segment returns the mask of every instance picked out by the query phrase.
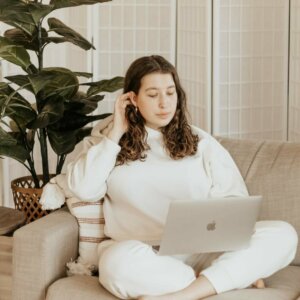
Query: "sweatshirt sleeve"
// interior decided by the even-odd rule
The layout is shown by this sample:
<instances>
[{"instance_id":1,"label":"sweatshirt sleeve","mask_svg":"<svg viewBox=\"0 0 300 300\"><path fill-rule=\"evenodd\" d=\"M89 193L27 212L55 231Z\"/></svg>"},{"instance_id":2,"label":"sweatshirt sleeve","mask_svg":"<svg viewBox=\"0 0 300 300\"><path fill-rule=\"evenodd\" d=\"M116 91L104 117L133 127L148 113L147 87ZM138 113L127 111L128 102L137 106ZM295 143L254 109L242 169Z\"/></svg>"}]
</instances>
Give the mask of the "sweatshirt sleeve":
<instances>
[{"instance_id":1,"label":"sweatshirt sleeve","mask_svg":"<svg viewBox=\"0 0 300 300\"><path fill-rule=\"evenodd\" d=\"M241 196L248 196L248 192L244 180L241 175L237 166L227 150L216 140L211 136L209 136L209 141L206 153L207 163L208 164L207 168L210 174L211 178L212 185L209 193L209 197L218 197Z\"/></svg>"},{"instance_id":2,"label":"sweatshirt sleeve","mask_svg":"<svg viewBox=\"0 0 300 300\"><path fill-rule=\"evenodd\" d=\"M116 143L103 135L96 138L91 137L84 141L84 152L75 160L67 166L67 177L69 189L79 198L84 201L97 201L105 195L107 188L106 181L115 165L117 156L122 147Z\"/></svg>"}]
</instances>

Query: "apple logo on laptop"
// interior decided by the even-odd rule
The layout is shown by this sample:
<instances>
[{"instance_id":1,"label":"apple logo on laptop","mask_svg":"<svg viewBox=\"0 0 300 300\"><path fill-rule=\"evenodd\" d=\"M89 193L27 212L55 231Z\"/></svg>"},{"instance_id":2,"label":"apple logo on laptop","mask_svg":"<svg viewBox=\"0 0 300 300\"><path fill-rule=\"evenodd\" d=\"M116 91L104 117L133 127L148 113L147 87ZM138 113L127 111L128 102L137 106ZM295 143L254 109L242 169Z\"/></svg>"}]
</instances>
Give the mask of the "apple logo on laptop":
<instances>
[{"instance_id":1,"label":"apple logo on laptop","mask_svg":"<svg viewBox=\"0 0 300 300\"><path fill-rule=\"evenodd\" d=\"M212 222L207 224L207 229L208 231L212 231L216 229L216 222L214 221Z\"/></svg>"}]
</instances>

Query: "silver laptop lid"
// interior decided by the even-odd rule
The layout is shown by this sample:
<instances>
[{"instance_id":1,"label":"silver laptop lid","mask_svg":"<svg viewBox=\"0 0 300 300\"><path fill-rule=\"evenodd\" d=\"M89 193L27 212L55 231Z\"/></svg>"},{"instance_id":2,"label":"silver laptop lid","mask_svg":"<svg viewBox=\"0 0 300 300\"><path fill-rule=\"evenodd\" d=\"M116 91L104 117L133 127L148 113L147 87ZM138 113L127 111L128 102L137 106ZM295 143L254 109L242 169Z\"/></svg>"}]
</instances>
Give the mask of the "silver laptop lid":
<instances>
[{"instance_id":1,"label":"silver laptop lid","mask_svg":"<svg viewBox=\"0 0 300 300\"><path fill-rule=\"evenodd\" d=\"M234 197L218 198L200 199L197 201L175 201L170 204L168 215L159 251L160 255L187 254L226 251L231 251L245 248L249 245L250 239L254 231L254 227L259 214L262 198L261 196L249 196L247 197Z\"/></svg>"}]
</instances>

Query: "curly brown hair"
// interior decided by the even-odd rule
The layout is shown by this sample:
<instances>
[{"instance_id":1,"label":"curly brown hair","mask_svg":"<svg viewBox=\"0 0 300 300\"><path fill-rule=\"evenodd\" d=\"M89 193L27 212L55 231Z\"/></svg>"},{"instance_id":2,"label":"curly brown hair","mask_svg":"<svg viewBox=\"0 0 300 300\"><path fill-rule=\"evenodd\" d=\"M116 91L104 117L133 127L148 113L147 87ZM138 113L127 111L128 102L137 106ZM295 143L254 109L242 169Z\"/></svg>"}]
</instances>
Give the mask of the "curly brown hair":
<instances>
[{"instance_id":1,"label":"curly brown hair","mask_svg":"<svg viewBox=\"0 0 300 300\"><path fill-rule=\"evenodd\" d=\"M164 58L157 55L152 55L139 58L132 63L126 73L123 92L125 93L132 91L138 94L141 86L141 81L144 76L153 73L171 74L175 84L178 100L175 115L169 124L161 129L165 148L170 157L175 160L194 155L197 151L199 140L198 134L193 134L190 126L187 120L187 114L186 95L180 83L176 68ZM147 143L147 132L145 128L145 120L139 111L132 105L126 106L126 114L128 122L128 130L121 138L119 143L122 148L117 157L117 165L121 165L130 161L140 160L143 161L147 158L146 151L150 149Z\"/></svg>"}]
</instances>

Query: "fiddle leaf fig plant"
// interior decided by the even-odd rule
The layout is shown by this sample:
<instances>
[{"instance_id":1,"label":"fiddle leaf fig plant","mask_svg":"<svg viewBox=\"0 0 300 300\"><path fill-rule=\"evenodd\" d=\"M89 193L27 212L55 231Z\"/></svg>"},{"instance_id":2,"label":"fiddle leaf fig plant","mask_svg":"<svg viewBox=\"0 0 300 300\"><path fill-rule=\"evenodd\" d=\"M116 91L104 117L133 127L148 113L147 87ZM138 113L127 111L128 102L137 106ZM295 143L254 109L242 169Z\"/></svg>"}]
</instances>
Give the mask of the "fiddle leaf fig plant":
<instances>
[{"instance_id":1,"label":"fiddle leaf fig plant","mask_svg":"<svg viewBox=\"0 0 300 300\"><path fill-rule=\"evenodd\" d=\"M50 16L46 22L45 17L53 11L58 9L83 5L91 5L111 0L51 0L46 4L41 0L0 0L0 22L10 25L10 29L6 30L0 38L0 58L19 67L24 71L19 74L5 77L5 81L0 82L0 157L9 157L18 161L26 167L32 176L37 189L40 185L36 169L36 158L33 153L35 145L35 141L39 140L42 167L43 185L50 180L49 168L48 147L51 146L57 156L56 174L61 173L66 157L84 137L90 134L92 128L85 126L91 122L105 118L110 114L106 113L91 115L98 107L98 103L104 99L104 92L114 92L123 87L123 76L95 82L80 83L79 77L91 78L93 74L84 72L77 72L61 67L44 67L44 50L51 42L55 44L69 42L85 50L95 49L93 45L81 35L56 18ZM20 92L25 89L30 96L26 99ZM37 57L36 64L32 62L30 53ZM89 88L85 92L80 90L81 85Z\"/></svg>"}]
</instances>

